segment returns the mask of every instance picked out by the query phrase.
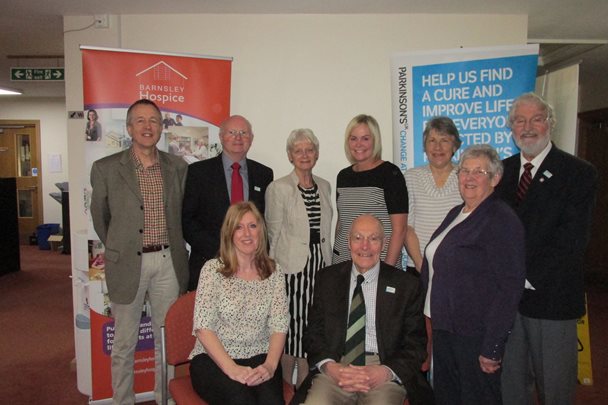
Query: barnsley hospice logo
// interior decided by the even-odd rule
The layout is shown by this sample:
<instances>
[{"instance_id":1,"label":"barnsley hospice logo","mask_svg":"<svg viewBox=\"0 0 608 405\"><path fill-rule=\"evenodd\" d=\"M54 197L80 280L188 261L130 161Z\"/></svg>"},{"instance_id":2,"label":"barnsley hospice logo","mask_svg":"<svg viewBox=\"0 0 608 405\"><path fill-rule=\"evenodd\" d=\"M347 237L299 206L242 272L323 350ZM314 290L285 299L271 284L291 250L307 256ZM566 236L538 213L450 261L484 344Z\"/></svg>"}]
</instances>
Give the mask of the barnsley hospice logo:
<instances>
[{"instance_id":1,"label":"barnsley hospice logo","mask_svg":"<svg viewBox=\"0 0 608 405\"><path fill-rule=\"evenodd\" d=\"M170 65L163 61L160 61L153 65L136 74L138 90L140 99L145 98L162 105L176 103L181 104L185 103L185 85L188 78Z\"/></svg>"}]
</instances>

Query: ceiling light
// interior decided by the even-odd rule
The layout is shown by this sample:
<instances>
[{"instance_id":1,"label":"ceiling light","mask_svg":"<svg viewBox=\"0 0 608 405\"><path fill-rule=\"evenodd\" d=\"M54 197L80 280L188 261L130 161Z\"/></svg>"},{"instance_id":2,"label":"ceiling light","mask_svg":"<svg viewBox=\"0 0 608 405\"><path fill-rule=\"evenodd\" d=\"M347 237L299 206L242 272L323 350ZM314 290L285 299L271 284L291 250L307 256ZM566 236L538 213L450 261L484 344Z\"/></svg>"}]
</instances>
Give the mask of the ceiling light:
<instances>
[{"instance_id":1,"label":"ceiling light","mask_svg":"<svg viewBox=\"0 0 608 405\"><path fill-rule=\"evenodd\" d=\"M21 90L8 87L4 86L0 86L0 95L19 95L23 94L23 91Z\"/></svg>"}]
</instances>

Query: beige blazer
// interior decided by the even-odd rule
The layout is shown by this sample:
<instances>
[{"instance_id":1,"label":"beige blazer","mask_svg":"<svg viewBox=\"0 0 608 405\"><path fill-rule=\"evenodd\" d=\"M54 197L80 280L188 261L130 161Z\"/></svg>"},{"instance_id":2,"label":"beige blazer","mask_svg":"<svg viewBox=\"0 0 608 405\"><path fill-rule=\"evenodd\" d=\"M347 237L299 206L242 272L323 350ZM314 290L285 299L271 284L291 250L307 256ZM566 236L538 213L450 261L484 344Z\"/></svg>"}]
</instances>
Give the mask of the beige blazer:
<instances>
[{"instance_id":1,"label":"beige blazer","mask_svg":"<svg viewBox=\"0 0 608 405\"><path fill-rule=\"evenodd\" d=\"M271 183L266 190L265 199L266 203L265 216L270 246L270 254L280 265L284 273L291 274L303 271L309 252L310 234L308 216L305 205L298 187L298 178L294 170L290 174ZM331 261L331 225L333 212L331 204L331 188L329 182L319 177L313 175L314 182L318 185L321 209L321 223L320 227L321 249L325 263L329 265Z\"/></svg>"},{"instance_id":2,"label":"beige blazer","mask_svg":"<svg viewBox=\"0 0 608 405\"><path fill-rule=\"evenodd\" d=\"M138 290L141 273L144 217L142 198L133 161L130 155L130 150L125 150L94 162L91 172L91 184L93 188L91 203L91 213L95 231L105 246L105 272L109 295L112 302L120 304L128 304L132 302ZM186 290L188 278L188 258L182 234L181 212L187 165L184 159L159 151L165 208L165 214L172 261L181 292Z\"/></svg>"}]
</instances>

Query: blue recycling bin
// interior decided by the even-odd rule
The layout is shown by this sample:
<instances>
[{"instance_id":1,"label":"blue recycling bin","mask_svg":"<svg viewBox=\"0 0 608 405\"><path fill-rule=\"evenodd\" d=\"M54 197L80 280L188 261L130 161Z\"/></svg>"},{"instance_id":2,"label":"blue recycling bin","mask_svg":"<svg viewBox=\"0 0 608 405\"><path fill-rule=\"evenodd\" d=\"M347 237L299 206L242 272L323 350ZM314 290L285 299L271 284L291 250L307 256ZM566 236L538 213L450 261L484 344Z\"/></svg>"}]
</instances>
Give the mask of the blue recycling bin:
<instances>
[{"instance_id":1,"label":"blue recycling bin","mask_svg":"<svg viewBox=\"0 0 608 405\"><path fill-rule=\"evenodd\" d=\"M50 245L48 241L49 236L59 233L59 229L60 225L58 224L42 224L37 226L37 240L38 246L40 250L50 250Z\"/></svg>"}]
</instances>

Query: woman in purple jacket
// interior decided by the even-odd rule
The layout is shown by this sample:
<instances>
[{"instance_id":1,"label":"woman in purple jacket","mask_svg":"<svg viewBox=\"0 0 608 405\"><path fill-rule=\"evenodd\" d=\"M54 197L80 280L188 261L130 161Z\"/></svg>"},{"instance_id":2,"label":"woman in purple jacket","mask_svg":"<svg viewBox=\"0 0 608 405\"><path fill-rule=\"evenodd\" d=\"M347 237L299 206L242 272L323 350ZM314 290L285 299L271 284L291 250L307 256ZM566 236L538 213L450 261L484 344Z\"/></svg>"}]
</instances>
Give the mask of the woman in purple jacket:
<instances>
[{"instance_id":1,"label":"woman in purple jacket","mask_svg":"<svg viewBox=\"0 0 608 405\"><path fill-rule=\"evenodd\" d=\"M524 286L525 275L524 228L510 207L492 193L503 173L502 163L495 150L490 145L474 145L463 151L458 168L459 190L464 203L452 209L435 232L426 248L422 271L422 280L427 289L425 314L431 318L433 335L434 386L437 404L489 405L501 403L500 378L500 366L506 341L512 325Z\"/></svg>"}]
</instances>

